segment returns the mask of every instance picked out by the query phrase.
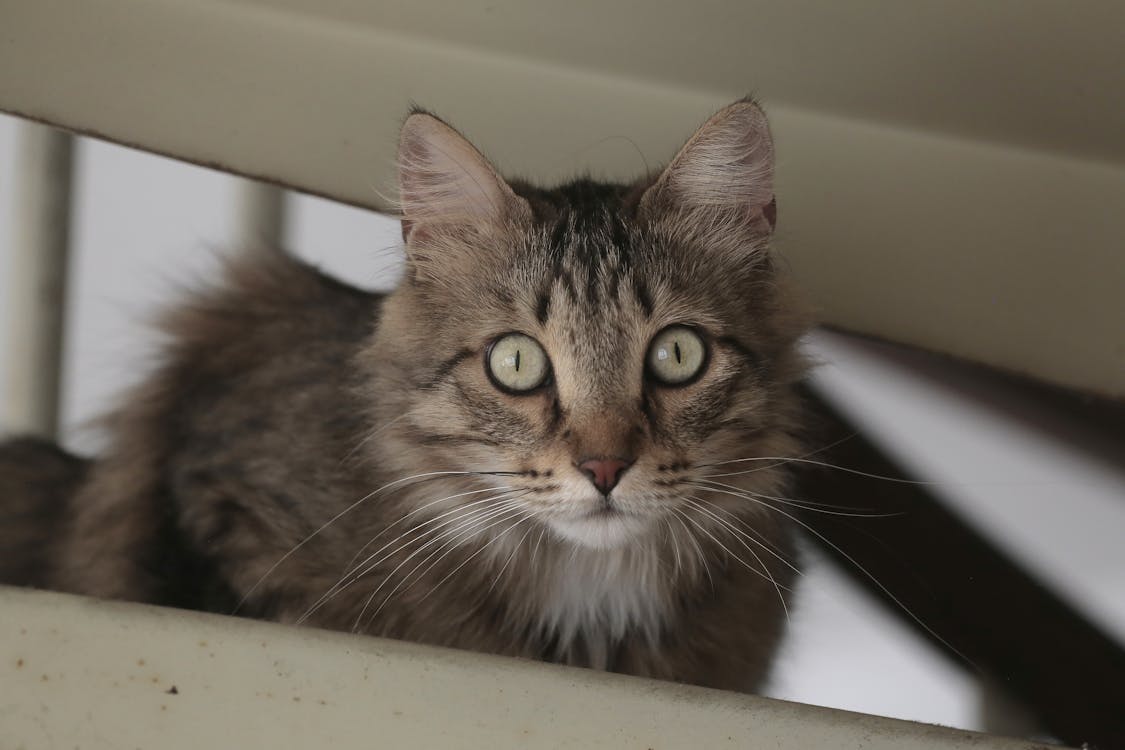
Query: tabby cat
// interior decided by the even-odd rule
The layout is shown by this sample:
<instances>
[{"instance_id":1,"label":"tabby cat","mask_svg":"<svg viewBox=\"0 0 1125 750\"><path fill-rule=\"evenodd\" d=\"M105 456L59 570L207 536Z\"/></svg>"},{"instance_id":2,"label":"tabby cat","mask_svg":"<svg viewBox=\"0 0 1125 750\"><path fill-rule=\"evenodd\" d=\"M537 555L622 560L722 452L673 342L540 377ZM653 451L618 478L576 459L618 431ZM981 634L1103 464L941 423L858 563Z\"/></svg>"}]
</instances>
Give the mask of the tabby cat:
<instances>
[{"instance_id":1,"label":"tabby cat","mask_svg":"<svg viewBox=\"0 0 1125 750\"><path fill-rule=\"evenodd\" d=\"M433 114L415 110L402 126L398 162L406 271L399 288L384 297L349 288L282 254L247 255L229 262L221 286L187 300L164 320L170 341L161 365L109 420L110 447L90 461L30 439L9 440L0 449L0 580L79 593L230 613L735 689L752 689L762 681L783 628L794 553L789 520L775 503L787 482L783 457L799 453L799 403L793 387L804 369L796 343L807 324L769 247L775 221L773 144L760 106L743 99L712 115L663 170L627 186L580 179L548 190L502 178L467 140Z\"/></svg>"}]
</instances>

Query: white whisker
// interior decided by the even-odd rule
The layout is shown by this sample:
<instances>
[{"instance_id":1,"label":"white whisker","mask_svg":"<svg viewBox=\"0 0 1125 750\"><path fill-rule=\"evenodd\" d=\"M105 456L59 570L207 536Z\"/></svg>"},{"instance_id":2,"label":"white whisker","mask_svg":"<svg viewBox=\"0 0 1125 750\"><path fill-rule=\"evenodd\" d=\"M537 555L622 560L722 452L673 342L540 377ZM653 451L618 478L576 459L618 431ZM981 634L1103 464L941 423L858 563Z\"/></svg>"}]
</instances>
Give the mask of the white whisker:
<instances>
[{"instance_id":1,"label":"white whisker","mask_svg":"<svg viewBox=\"0 0 1125 750\"><path fill-rule=\"evenodd\" d=\"M698 482L704 482L706 485L748 493L758 499L775 501L787 505L808 511L837 516L861 518L886 518L899 516L903 513L850 512L826 509L844 506L826 506L820 503L813 503L760 493L724 483L702 479L697 482L686 482L688 486L699 488L705 487Z\"/></svg>"},{"instance_id":2,"label":"white whisker","mask_svg":"<svg viewBox=\"0 0 1125 750\"><path fill-rule=\"evenodd\" d=\"M707 491L732 495L757 502L767 508L784 516L811 533L834 550L849 562L875 585L893 602L916 623L932 636L969 664L974 663L931 628L908 608L885 586L873 575L837 545L797 517L783 510L746 495L716 488L701 487Z\"/></svg>"},{"instance_id":3,"label":"white whisker","mask_svg":"<svg viewBox=\"0 0 1125 750\"><path fill-rule=\"evenodd\" d=\"M504 486L491 487L458 493L431 501L411 511L387 526L364 545L353 557L346 567L354 570L353 566L361 554L383 534L415 515L437 504L468 496L487 492L506 491L514 488ZM459 507L469 507L467 504Z\"/></svg>"},{"instance_id":4,"label":"white whisker","mask_svg":"<svg viewBox=\"0 0 1125 750\"><path fill-rule=\"evenodd\" d=\"M812 465L844 472L873 479L901 484L931 486L939 483L920 480L913 480L876 474L825 462L797 457L787 457L767 456L736 459L708 464L700 464L701 468L710 468L728 464L755 461L775 461L776 463L761 467L741 471L707 475L711 477L735 476L754 473L766 470L789 463L798 463Z\"/></svg>"},{"instance_id":5,"label":"white whisker","mask_svg":"<svg viewBox=\"0 0 1125 750\"><path fill-rule=\"evenodd\" d=\"M798 575L803 575L802 571L772 547L761 540L734 526L734 521L736 521L751 532L756 531L739 518L719 506L708 503L702 498L693 495L681 497L702 512L707 515L730 531L743 546L747 545L744 539L753 543L772 556ZM718 511L730 516L732 520L728 520L715 515ZM754 551L747 547L748 551L765 566ZM692 504L691 500L697 501Z\"/></svg>"},{"instance_id":6,"label":"white whisker","mask_svg":"<svg viewBox=\"0 0 1125 750\"><path fill-rule=\"evenodd\" d=\"M698 542L684 523L681 517L684 513L673 506L671 509L675 515L671 516L679 522L689 540L695 548L700 562L703 566L706 575L710 583L712 591L715 591L714 582L712 577L703 551Z\"/></svg>"},{"instance_id":7,"label":"white whisker","mask_svg":"<svg viewBox=\"0 0 1125 750\"><path fill-rule=\"evenodd\" d=\"M486 595L491 593L499 582L502 576L520 549L520 547L530 532L534 530L534 526L530 526L521 538L514 546L512 551L504 564L500 569L486 593Z\"/></svg>"},{"instance_id":8,"label":"white whisker","mask_svg":"<svg viewBox=\"0 0 1125 750\"><path fill-rule=\"evenodd\" d=\"M451 532L440 533L413 552L397 565L376 587L366 601L353 627L354 632L359 632L361 623L367 610L376 596L386 583L392 579L400 570L416 556L433 545L446 540L442 545L416 565L392 590L373 613L368 622L372 622L386 603L418 569L434 556L444 550L451 551L456 547L456 542L474 533L485 530L510 518L519 511L515 499L509 498L500 503L500 508L491 508L481 511L472 511L471 515L478 516L464 522ZM505 517L482 529L479 525L499 515ZM463 536L456 536L460 532Z\"/></svg>"},{"instance_id":9,"label":"white whisker","mask_svg":"<svg viewBox=\"0 0 1125 750\"><path fill-rule=\"evenodd\" d=\"M384 599L368 619L369 624L373 622L383 608L419 568L435 555L443 553L420 574L419 580L425 576L456 548L457 542L474 534L483 532L526 512L518 508L507 507L500 512L501 518L494 520L496 514L470 523L470 528L459 536L449 540L415 566ZM442 579L418 601L423 601L446 580L479 554L509 532L513 526L492 539L475 552ZM393 576L401 566L401 563L376 589L368 599L355 625L356 632L359 632L359 624L366 610L383 584ZM479 527L486 520L493 520L487 526ZM515 525L531 517L527 516Z\"/></svg>"},{"instance_id":10,"label":"white whisker","mask_svg":"<svg viewBox=\"0 0 1125 750\"><path fill-rule=\"evenodd\" d=\"M488 472L444 471L417 474L392 481L362 497L331 518L283 555L270 567L240 599L231 614L237 614L248 599L273 572L285 561L331 525L380 492L412 480L426 479L440 476L463 475L475 475Z\"/></svg>"},{"instance_id":11,"label":"white whisker","mask_svg":"<svg viewBox=\"0 0 1125 750\"><path fill-rule=\"evenodd\" d=\"M531 555L531 568L534 569L538 551L540 546L547 531L547 526L543 525L541 528L540 533L534 546Z\"/></svg>"},{"instance_id":12,"label":"white whisker","mask_svg":"<svg viewBox=\"0 0 1125 750\"><path fill-rule=\"evenodd\" d=\"M529 514L495 537L471 555L459 565L451 571L434 586L420 601L424 601L446 581L460 570L478 555L490 546L526 520L529 520L534 517Z\"/></svg>"},{"instance_id":13,"label":"white whisker","mask_svg":"<svg viewBox=\"0 0 1125 750\"><path fill-rule=\"evenodd\" d=\"M674 577L678 578L682 570L682 564L678 541L675 538L675 533L670 521L666 516L663 520L669 532L669 537L674 556Z\"/></svg>"},{"instance_id":14,"label":"white whisker","mask_svg":"<svg viewBox=\"0 0 1125 750\"><path fill-rule=\"evenodd\" d=\"M782 465L786 462L793 459L794 457L762 457L760 458L734 459L727 461L697 464L697 468L708 468L723 465L734 462L750 460L770 460L778 462L765 467L760 467L760 471ZM827 451L855 437L857 433L853 432L828 444L801 454L795 458L800 459L806 459L810 457Z\"/></svg>"},{"instance_id":15,"label":"white whisker","mask_svg":"<svg viewBox=\"0 0 1125 750\"><path fill-rule=\"evenodd\" d=\"M789 589L780 585L757 555L750 550L764 570L759 570L748 563L728 548L704 527L684 512L684 517L706 535L729 555L748 569L764 579L770 581L774 586L785 614L787 622L789 621L789 612L782 592L782 588L789 592Z\"/></svg>"},{"instance_id":16,"label":"white whisker","mask_svg":"<svg viewBox=\"0 0 1125 750\"><path fill-rule=\"evenodd\" d=\"M497 495L460 506L445 512L417 526L412 527L393 538L346 573L327 591L297 620L298 625L302 623L323 605L364 576L405 548L431 534L438 533L445 527L459 522L476 511L471 510L476 506L494 502L509 502L514 496L505 491ZM409 535L414 536L380 558L380 553ZM453 518L423 531L427 527L442 519L455 514L460 514Z\"/></svg>"}]
</instances>

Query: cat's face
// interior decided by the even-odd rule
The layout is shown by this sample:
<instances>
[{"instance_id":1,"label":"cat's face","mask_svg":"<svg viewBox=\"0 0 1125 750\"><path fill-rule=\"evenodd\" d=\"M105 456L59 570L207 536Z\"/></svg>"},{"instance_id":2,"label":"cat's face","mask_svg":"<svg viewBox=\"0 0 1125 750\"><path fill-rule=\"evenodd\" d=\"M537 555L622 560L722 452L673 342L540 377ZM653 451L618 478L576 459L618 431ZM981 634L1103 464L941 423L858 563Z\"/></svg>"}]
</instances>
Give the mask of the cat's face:
<instances>
[{"instance_id":1,"label":"cat's face","mask_svg":"<svg viewBox=\"0 0 1125 750\"><path fill-rule=\"evenodd\" d=\"M419 141L404 133L404 197L410 266L407 279L385 308L387 350L412 388L400 430L410 434L431 468L497 472L490 480L505 491L512 505L580 545L597 548L617 547L665 526L695 519L677 512L703 491L694 483L722 471L713 464L791 448L785 397L796 367L791 345L798 327L782 297L766 247L772 231L772 149L758 108L742 102L711 119L657 181L627 190L580 181L553 191L508 187L458 135L424 114ZM410 204L411 179L420 186Z\"/></svg>"}]
</instances>

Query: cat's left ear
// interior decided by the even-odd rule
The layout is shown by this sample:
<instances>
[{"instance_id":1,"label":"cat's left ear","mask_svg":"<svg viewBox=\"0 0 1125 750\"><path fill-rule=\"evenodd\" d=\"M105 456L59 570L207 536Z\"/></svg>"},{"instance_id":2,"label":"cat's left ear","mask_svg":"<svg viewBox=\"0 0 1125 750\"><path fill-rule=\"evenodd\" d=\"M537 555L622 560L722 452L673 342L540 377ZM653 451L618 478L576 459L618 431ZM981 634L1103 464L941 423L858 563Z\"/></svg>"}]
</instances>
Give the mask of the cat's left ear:
<instances>
[{"instance_id":1,"label":"cat's left ear","mask_svg":"<svg viewBox=\"0 0 1125 750\"><path fill-rule=\"evenodd\" d=\"M744 99L727 106L708 119L688 141L642 197L639 206L641 212L654 213L673 211L695 217L702 223L725 229L733 225L757 232L771 233L776 223L776 203L774 195L774 146L765 114L755 101Z\"/></svg>"},{"instance_id":2,"label":"cat's left ear","mask_svg":"<svg viewBox=\"0 0 1125 750\"><path fill-rule=\"evenodd\" d=\"M398 167L403 236L408 245L419 242L429 230L441 228L467 229L500 225L530 215L530 208L524 199L516 195L480 152L458 132L437 117L422 111L416 111L408 117L401 130L398 155Z\"/></svg>"}]
</instances>

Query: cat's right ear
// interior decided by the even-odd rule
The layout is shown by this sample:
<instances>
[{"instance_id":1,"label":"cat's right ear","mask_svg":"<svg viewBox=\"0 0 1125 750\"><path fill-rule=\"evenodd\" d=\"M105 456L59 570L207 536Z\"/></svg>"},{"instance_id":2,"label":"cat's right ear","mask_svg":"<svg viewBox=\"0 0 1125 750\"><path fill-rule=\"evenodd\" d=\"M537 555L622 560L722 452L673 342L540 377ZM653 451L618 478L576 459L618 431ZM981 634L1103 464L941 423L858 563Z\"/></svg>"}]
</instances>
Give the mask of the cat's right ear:
<instances>
[{"instance_id":1,"label":"cat's right ear","mask_svg":"<svg viewBox=\"0 0 1125 750\"><path fill-rule=\"evenodd\" d=\"M398 169L403 236L408 248L419 245L443 229L463 233L474 228L487 230L531 215L525 199L518 197L478 150L453 128L429 113L415 110L406 120L401 131L398 154Z\"/></svg>"}]
</instances>

